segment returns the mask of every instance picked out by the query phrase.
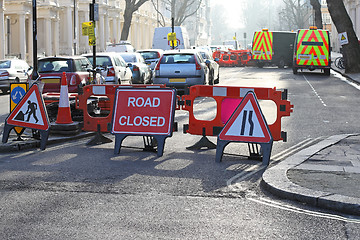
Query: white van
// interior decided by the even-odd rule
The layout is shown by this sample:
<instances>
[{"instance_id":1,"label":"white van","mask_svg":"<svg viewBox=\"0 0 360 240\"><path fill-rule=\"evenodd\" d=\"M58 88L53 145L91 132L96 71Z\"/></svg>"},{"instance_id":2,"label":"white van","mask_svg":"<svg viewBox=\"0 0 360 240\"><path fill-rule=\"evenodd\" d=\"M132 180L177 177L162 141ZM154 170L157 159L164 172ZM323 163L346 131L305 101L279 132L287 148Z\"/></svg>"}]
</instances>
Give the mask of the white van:
<instances>
[{"instance_id":1,"label":"white van","mask_svg":"<svg viewBox=\"0 0 360 240\"><path fill-rule=\"evenodd\" d=\"M170 27L157 27L159 28L155 28L155 32L154 32L152 48L155 49L171 50L172 48L169 41L168 40L168 34L172 32L172 28ZM176 49L189 49L190 47L190 42L188 34L186 28L178 26L174 26L174 32L176 33L177 43L177 47L174 48Z\"/></svg>"},{"instance_id":2,"label":"white van","mask_svg":"<svg viewBox=\"0 0 360 240\"><path fill-rule=\"evenodd\" d=\"M135 50L133 46L128 44L124 44L120 43L121 44L111 44L106 47L106 52L135 52Z\"/></svg>"}]
</instances>

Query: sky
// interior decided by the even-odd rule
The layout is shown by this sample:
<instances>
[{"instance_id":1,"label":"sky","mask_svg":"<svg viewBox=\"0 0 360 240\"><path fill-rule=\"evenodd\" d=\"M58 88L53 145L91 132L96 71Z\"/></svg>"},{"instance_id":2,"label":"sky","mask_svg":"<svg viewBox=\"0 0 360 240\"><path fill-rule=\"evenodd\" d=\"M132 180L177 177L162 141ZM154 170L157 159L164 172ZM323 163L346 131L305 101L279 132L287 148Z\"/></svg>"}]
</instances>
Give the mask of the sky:
<instances>
[{"instance_id":1,"label":"sky","mask_svg":"<svg viewBox=\"0 0 360 240\"><path fill-rule=\"evenodd\" d=\"M227 11L227 15L229 16L227 24L233 25L235 29L236 28L241 28L243 27L241 14L242 16L242 11L244 8L244 4L246 4L246 0L211 0L212 11L216 11L215 5L223 5Z\"/></svg>"}]
</instances>

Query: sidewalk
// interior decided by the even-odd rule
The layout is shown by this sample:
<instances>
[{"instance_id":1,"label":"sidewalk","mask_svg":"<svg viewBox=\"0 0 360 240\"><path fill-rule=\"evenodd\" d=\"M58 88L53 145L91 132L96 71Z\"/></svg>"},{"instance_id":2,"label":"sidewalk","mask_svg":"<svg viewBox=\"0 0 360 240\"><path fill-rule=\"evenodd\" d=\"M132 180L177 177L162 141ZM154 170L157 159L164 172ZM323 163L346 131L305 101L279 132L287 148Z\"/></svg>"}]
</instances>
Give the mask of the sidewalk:
<instances>
[{"instance_id":1,"label":"sidewalk","mask_svg":"<svg viewBox=\"0 0 360 240\"><path fill-rule=\"evenodd\" d=\"M360 134L350 134L346 135L339 135L333 136L321 142L299 152L276 165L266 170L263 175L262 186L267 190L280 197L307 203L311 205L353 215L360 215ZM332 69L356 84L360 84L360 74L345 74L345 70L337 69L333 64ZM341 55L337 53L332 53L332 60Z\"/></svg>"}]
</instances>

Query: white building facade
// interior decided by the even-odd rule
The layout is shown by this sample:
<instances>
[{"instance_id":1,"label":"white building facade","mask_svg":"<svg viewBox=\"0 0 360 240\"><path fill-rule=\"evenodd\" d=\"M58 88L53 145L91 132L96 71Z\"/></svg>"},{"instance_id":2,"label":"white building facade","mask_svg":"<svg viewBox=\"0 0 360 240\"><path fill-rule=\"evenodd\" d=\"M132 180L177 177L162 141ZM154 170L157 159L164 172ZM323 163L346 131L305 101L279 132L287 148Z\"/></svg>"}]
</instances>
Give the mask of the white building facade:
<instances>
[{"instance_id":1,"label":"white building facade","mask_svg":"<svg viewBox=\"0 0 360 240\"><path fill-rule=\"evenodd\" d=\"M92 47L88 43L88 36L82 36L82 22L89 22L89 5L93 0L37 0L37 48L38 56L70 55L87 53L92 51ZM33 0L0 0L0 59L12 56L27 60L30 65L32 65L33 32L32 19L32 4ZM105 51L107 45L111 43L118 43L120 40L121 31L124 21L123 17L125 6L125 0L96 0L99 11L99 21L96 22L97 51ZM141 6L138 11L134 12L128 40L137 49L151 48L154 28L159 26L158 21L158 15L151 1L148 1ZM206 0L201 9L201 13L196 15L200 20L194 20L194 24L199 24L202 33L198 32L196 37L204 38L210 30L205 21L210 21L204 14L209 6L209 0ZM157 3L161 5L162 0L158 0ZM166 19L167 24L171 22L170 19Z\"/></svg>"}]
</instances>

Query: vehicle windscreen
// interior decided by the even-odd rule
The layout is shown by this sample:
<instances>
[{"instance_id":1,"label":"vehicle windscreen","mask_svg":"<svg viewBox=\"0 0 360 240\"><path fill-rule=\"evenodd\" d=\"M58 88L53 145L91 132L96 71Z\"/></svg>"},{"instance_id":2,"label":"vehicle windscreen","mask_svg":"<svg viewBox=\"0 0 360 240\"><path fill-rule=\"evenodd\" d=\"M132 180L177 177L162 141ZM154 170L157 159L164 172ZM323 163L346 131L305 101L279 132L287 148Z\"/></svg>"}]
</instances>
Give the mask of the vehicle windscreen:
<instances>
[{"instance_id":1,"label":"vehicle windscreen","mask_svg":"<svg viewBox=\"0 0 360 240\"><path fill-rule=\"evenodd\" d=\"M183 64L191 63L195 63L195 58L193 54L173 54L169 55L164 55L161 60L161 64L172 64L177 63L175 64L180 64L185 63Z\"/></svg>"},{"instance_id":2,"label":"vehicle windscreen","mask_svg":"<svg viewBox=\"0 0 360 240\"><path fill-rule=\"evenodd\" d=\"M38 63L38 70L40 73L53 72L72 72L71 64L71 60L67 60L49 59L45 59L43 60L39 60Z\"/></svg>"},{"instance_id":3,"label":"vehicle windscreen","mask_svg":"<svg viewBox=\"0 0 360 240\"><path fill-rule=\"evenodd\" d=\"M110 57L106 56L96 56L96 65L99 66L104 67L108 67L108 66L112 67L113 65L111 61ZM93 56L87 56L88 59L93 66Z\"/></svg>"},{"instance_id":4,"label":"vehicle windscreen","mask_svg":"<svg viewBox=\"0 0 360 240\"><path fill-rule=\"evenodd\" d=\"M133 63L137 62L136 56L134 55L121 55L125 62L129 63Z\"/></svg>"},{"instance_id":5,"label":"vehicle windscreen","mask_svg":"<svg viewBox=\"0 0 360 240\"><path fill-rule=\"evenodd\" d=\"M323 42L314 42L304 41L303 40L302 45L307 46L323 46Z\"/></svg>"},{"instance_id":6,"label":"vehicle windscreen","mask_svg":"<svg viewBox=\"0 0 360 240\"><path fill-rule=\"evenodd\" d=\"M0 69L10 68L11 66L11 61L0 61Z\"/></svg>"},{"instance_id":7,"label":"vehicle windscreen","mask_svg":"<svg viewBox=\"0 0 360 240\"><path fill-rule=\"evenodd\" d=\"M159 57L157 52L142 52L140 53L145 60L150 59L154 59L159 58Z\"/></svg>"}]
</instances>

